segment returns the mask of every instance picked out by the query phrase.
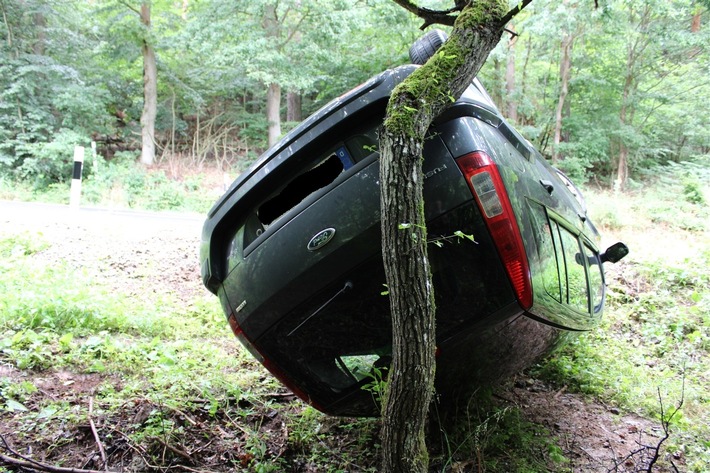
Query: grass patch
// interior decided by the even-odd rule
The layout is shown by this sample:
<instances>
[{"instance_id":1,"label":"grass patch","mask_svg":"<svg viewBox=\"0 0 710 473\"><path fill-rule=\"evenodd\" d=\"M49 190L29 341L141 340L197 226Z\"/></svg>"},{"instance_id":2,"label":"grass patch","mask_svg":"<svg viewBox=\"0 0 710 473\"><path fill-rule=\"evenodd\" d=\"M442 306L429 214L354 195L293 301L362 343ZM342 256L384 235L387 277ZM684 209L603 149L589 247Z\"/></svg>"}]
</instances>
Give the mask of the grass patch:
<instances>
[{"instance_id":1,"label":"grass patch","mask_svg":"<svg viewBox=\"0 0 710 473\"><path fill-rule=\"evenodd\" d=\"M61 262L49 265L43 255L51 243L41 235L4 230L0 238L0 343L0 421L6 432L15 432L14 442L46 453L49 460L71 461L58 452L77 451L77 466L95 454L95 440L87 432L90 399L102 441L116 447L111 456L113 464L124 462L136 471L152 470L149 465L199 467L220 471L378 471L378 421L329 418L293 399L234 339L228 329L216 297L196 297L188 303L178 303L167 295L131 296L114 291L90 275ZM710 462L710 280L710 249L706 176L671 172L642 191L622 195L590 190L586 195L592 217L609 243L618 239L627 242L632 253L618 265L607 265L607 306L601 327L580 338L531 372L547 383L661 422L661 402L666 413L683 398L683 408L670 424L671 435L663 451L679 455L687 472L702 472ZM554 432L525 420L524 409L482 399L453 425L446 425L434 444L432 467L439 471L539 472L572 470L571 461ZM100 187L115 192L104 195L87 183L87 196L96 191L96 202L143 206L148 202L171 202L170 192L157 191L164 178L148 177L120 164L103 170L106 180ZM5 195L8 184L0 180L0 194ZM150 208L178 208L165 203Z\"/></svg>"},{"instance_id":2,"label":"grass patch","mask_svg":"<svg viewBox=\"0 0 710 473\"><path fill-rule=\"evenodd\" d=\"M491 392L478 394L470 403L464 415L459 414L452 425L447 422L438 425L433 435L437 454L433 457L432 465L435 471L485 471L493 473L524 472L569 471L566 465L570 462L558 444L556 436L545 428L524 419L520 408L511 406L502 407L492 399Z\"/></svg>"},{"instance_id":3,"label":"grass patch","mask_svg":"<svg viewBox=\"0 0 710 473\"><path fill-rule=\"evenodd\" d=\"M687 471L702 473L710 462L710 344L710 241L707 224L709 213L708 205L695 192L697 185L688 190L685 177L665 175L657 184L638 194L619 196L603 192L591 192L588 199L604 236L621 238L631 248L630 256L615 266L607 265L607 305L602 327L582 337L535 370L535 375L576 391L594 396L626 410L660 421L662 408L665 413L683 400L683 407L671 422L671 436L665 449L685 459Z\"/></svg>"},{"instance_id":4,"label":"grass patch","mask_svg":"<svg viewBox=\"0 0 710 473\"><path fill-rule=\"evenodd\" d=\"M49 463L72 463L73 455L91 455L96 443L82 434L88 424L90 403L103 442L119 449L112 452L113 461L131 463L140 471L151 470L151 465L198 464L214 471L282 471L294 463L315 471L375 471L377 422L330 418L304 406L280 386L249 353L235 342L216 298L199 297L181 304L148 290L149 298L120 294L63 261L48 263L44 254L51 244L38 233L17 233L0 235L0 285L6 289L0 297L0 431L11 432L14 445L28 445L47 456Z\"/></svg>"},{"instance_id":5,"label":"grass patch","mask_svg":"<svg viewBox=\"0 0 710 473\"><path fill-rule=\"evenodd\" d=\"M6 332L41 331L82 336L99 332L140 334L146 336L169 336L182 329L185 324L192 325L195 330L209 330L216 325L216 309L206 321L200 304L184 307L177 307L174 302L166 298L128 300L127 296L115 292L91 279L86 273L61 263L47 265L42 256L42 249L47 245L40 234L21 234L0 239L0 284L5 290L0 302L0 329ZM189 315L199 315L196 320ZM181 317L173 316L177 312Z\"/></svg>"},{"instance_id":6,"label":"grass patch","mask_svg":"<svg viewBox=\"0 0 710 473\"><path fill-rule=\"evenodd\" d=\"M81 205L117 208L132 208L156 211L188 211L206 213L219 195L222 189L221 172L219 186L215 187L214 180L207 174L194 174L175 179L168 176L165 171L159 167L148 168L136 162L132 153L124 153L107 162L99 156L86 167L82 181ZM14 180L7 176L0 176L0 199L5 200L33 201L68 205L70 192L70 180L39 186L23 181Z\"/></svg>"}]
</instances>

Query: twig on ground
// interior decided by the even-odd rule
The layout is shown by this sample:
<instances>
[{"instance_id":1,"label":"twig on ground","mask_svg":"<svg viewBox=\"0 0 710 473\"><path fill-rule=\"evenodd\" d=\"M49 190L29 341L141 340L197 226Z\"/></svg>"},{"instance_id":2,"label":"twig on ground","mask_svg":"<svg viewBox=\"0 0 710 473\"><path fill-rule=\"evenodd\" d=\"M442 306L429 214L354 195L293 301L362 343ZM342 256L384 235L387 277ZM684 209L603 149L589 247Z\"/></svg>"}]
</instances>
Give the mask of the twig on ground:
<instances>
[{"instance_id":1,"label":"twig on ground","mask_svg":"<svg viewBox=\"0 0 710 473\"><path fill-rule=\"evenodd\" d=\"M565 385L554 394L553 399L557 400L562 394L566 392L567 388L567 385Z\"/></svg>"},{"instance_id":2,"label":"twig on ground","mask_svg":"<svg viewBox=\"0 0 710 473\"><path fill-rule=\"evenodd\" d=\"M264 397L278 401L284 401L289 400L296 399L296 395L292 393L268 393L264 395Z\"/></svg>"},{"instance_id":3,"label":"twig on ground","mask_svg":"<svg viewBox=\"0 0 710 473\"><path fill-rule=\"evenodd\" d=\"M199 453L200 451L204 450L211 445L214 441L214 439L213 439L201 446L200 447L193 450L192 453L193 454Z\"/></svg>"},{"instance_id":4,"label":"twig on ground","mask_svg":"<svg viewBox=\"0 0 710 473\"><path fill-rule=\"evenodd\" d=\"M99 436L94 422L92 417L93 411L93 396L89 398L89 404L88 419L92 433L94 437L97 447L98 447L104 470L108 471L108 466L106 454L102 443Z\"/></svg>"},{"instance_id":5,"label":"twig on ground","mask_svg":"<svg viewBox=\"0 0 710 473\"><path fill-rule=\"evenodd\" d=\"M130 437L125 433L115 428L111 430L118 434L125 440L128 447L140 456L146 466L152 469L160 469L160 467L153 465L147 460L145 456L147 453L145 449L139 445L136 445Z\"/></svg>"},{"instance_id":6,"label":"twig on ground","mask_svg":"<svg viewBox=\"0 0 710 473\"><path fill-rule=\"evenodd\" d=\"M209 470L196 468L192 468L182 465L174 465L170 468L174 468L184 470L193 473L214 473L214 471L213 470Z\"/></svg>"},{"instance_id":7,"label":"twig on ground","mask_svg":"<svg viewBox=\"0 0 710 473\"><path fill-rule=\"evenodd\" d=\"M21 454L12 448L4 436L0 433L0 439L2 442L4 447L12 456L5 455L0 453L0 462L6 463L6 464L28 469L44 471L52 473L106 473L99 470L91 470L76 468L61 467L52 465L37 461Z\"/></svg>"},{"instance_id":8,"label":"twig on ground","mask_svg":"<svg viewBox=\"0 0 710 473\"><path fill-rule=\"evenodd\" d=\"M175 407L167 405L164 406L166 407L182 417L189 423L193 426L200 427L202 426L200 422L196 421L186 414L186 413L179 409Z\"/></svg>"},{"instance_id":9,"label":"twig on ground","mask_svg":"<svg viewBox=\"0 0 710 473\"><path fill-rule=\"evenodd\" d=\"M652 472L653 468L660 456L660 450L662 445L670 436L670 424L672 420L682 407L684 402L685 376L684 374L681 393L681 397L679 403L669 415L665 414L660 388L657 388L660 407L661 424L664 432L664 436L660 440L655 447L648 447L653 451L653 455L649 463L647 471L648 473ZM673 465L673 466L675 470L675 465Z\"/></svg>"},{"instance_id":10,"label":"twig on ground","mask_svg":"<svg viewBox=\"0 0 710 473\"><path fill-rule=\"evenodd\" d=\"M661 424L664 434L655 445L647 445L641 442L641 433L639 433L639 439L637 443L640 447L617 461L615 454L614 457L614 466L606 471L608 473L619 471L619 467L640 454L642 463L650 455L648 463L644 470L635 470L638 471L643 471L647 473L652 473L655 465L660 458L661 447L666 440L670 438L670 424L672 420L682 407L684 402L685 375L683 378L683 383L681 393L681 397L677 406L668 414L664 409L660 388L657 388L660 411ZM678 473L677 467L671 459L670 463L674 471Z\"/></svg>"},{"instance_id":11,"label":"twig on ground","mask_svg":"<svg viewBox=\"0 0 710 473\"><path fill-rule=\"evenodd\" d=\"M106 473L101 470L91 470L75 468L61 467L47 464L30 459L22 459L0 454L0 462L16 467L43 471L51 473Z\"/></svg>"},{"instance_id":12,"label":"twig on ground","mask_svg":"<svg viewBox=\"0 0 710 473\"><path fill-rule=\"evenodd\" d=\"M170 444L166 441L158 437L149 437L149 438L158 442L165 448L176 454L181 457L187 460L192 464L196 464L190 454L181 449L174 446Z\"/></svg>"},{"instance_id":13,"label":"twig on ground","mask_svg":"<svg viewBox=\"0 0 710 473\"><path fill-rule=\"evenodd\" d=\"M123 437L128 442L128 446L138 454L142 459L146 467L153 470L163 471L175 468L195 473L213 473L212 470L201 468L194 468L184 465L175 464L166 468L165 466L151 464L145 457L145 451L141 446L135 445L131 439L123 432L114 428L113 431ZM189 455L188 453L165 444L163 440L157 437L146 437L149 439L156 440L167 449L172 451L178 455L189 460L194 464L196 464Z\"/></svg>"},{"instance_id":14,"label":"twig on ground","mask_svg":"<svg viewBox=\"0 0 710 473\"><path fill-rule=\"evenodd\" d=\"M23 455L13 449L4 436L0 433L0 439L2 442L4 447L12 456L5 455L0 453L0 461L6 464L29 469L45 471L52 473L105 473L97 470L89 470L73 468L60 467L39 462Z\"/></svg>"}]
</instances>

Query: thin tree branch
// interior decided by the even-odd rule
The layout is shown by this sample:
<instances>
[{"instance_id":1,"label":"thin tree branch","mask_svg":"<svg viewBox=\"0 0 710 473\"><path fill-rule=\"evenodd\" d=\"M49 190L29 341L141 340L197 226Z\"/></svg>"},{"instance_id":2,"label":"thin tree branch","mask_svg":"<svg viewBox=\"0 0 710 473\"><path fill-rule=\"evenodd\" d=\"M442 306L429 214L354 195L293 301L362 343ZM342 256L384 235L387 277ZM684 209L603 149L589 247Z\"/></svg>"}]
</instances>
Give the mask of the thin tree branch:
<instances>
[{"instance_id":1,"label":"thin tree branch","mask_svg":"<svg viewBox=\"0 0 710 473\"><path fill-rule=\"evenodd\" d=\"M92 417L93 409L93 397L89 397L89 401L88 422L89 420L90 427L100 454L104 469L107 470L108 466L106 454L102 443L99 436L94 422Z\"/></svg>"},{"instance_id":2,"label":"thin tree branch","mask_svg":"<svg viewBox=\"0 0 710 473\"><path fill-rule=\"evenodd\" d=\"M506 24L534 0L522 0L519 4L508 12L501 20L500 24L501 26Z\"/></svg>"},{"instance_id":3,"label":"thin tree branch","mask_svg":"<svg viewBox=\"0 0 710 473\"><path fill-rule=\"evenodd\" d=\"M189 453L179 448L172 445L165 440L158 437L148 437L160 443L164 448L169 450L175 454L190 462L191 464L195 464L194 460Z\"/></svg>"},{"instance_id":4,"label":"thin tree branch","mask_svg":"<svg viewBox=\"0 0 710 473\"><path fill-rule=\"evenodd\" d=\"M119 0L119 3L123 5L134 12L140 16L141 15L140 10L137 9L131 5L125 0Z\"/></svg>"},{"instance_id":5,"label":"thin tree branch","mask_svg":"<svg viewBox=\"0 0 710 473\"><path fill-rule=\"evenodd\" d=\"M660 386L657 390L660 407L661 423L664 433L664 435L654 448L652 448L654 454L649 463L646 471L649 473L653 472L653 467L660 457L660 450L662 445L670 436L670 424L672 420L682 407L684 403L685 379L685 373L683 376L681 394L681 398L677 406L668 415L664 412L662 396L661 397Z\"/></svg>"},{"instance_id":6,"label":"thin tree branch","mask_svg":"<svg viewBox=\"0 0 710 473\"><path fill-rule=\"evenodd\" d=\"M452 14L462 10L462 6L458 5L448 10L441 11L420 7L415 4L410 0L392 0L397 4L408 11L423 19L424 23L420 28L422 30L431 25L436 24L440 24L449 26L453 26L457 16Z\"/></svg>"},{"instance_id":7,"label":"thin tree branch","mask_svg":"<svg viewBox=\"0 0 710 473\"><path fill-rule=\"evenodd\" d=\"M3 1L2 3L2 10L3 18L7 31L7 44L9 49L12 49L13 43L13 33L8 20L6 13L5 7L5 3Z\"/></svg>"},{"instance_id":8,"label":"thin tree branch","mask_svg":"<svg viewBox=\"0 0 710 473\"><path fill-rule=\"evenodd\" d=\"M23 455L13 449L2 434L0 434L0 439L4 445L4 448L14 456L10 456L0 453L0 462L21 468L44 471L51 473L105 473L104 471L98 470L91 470L75 468L61 467L40 462Z\"/></svg>"},{"instance_id":9,"label":"thin tree branch","mask_svg":"<svg viewBox=\"0 0 710 473\"><path fill-rule=\"evenodd\" d=\"M283 48L293 39L296 34L300 32L300 28L305 19L309 17L312 11L309 9L300 18L295 26L290 32L287 38L283 41L281 43L278 47L279 51Z\"/></svg>"},{"instance_id":10,"label":"thin tree branch","mask_svg":"<svg viewBox=\"0 0 710 473\"><path fill-rule=\"evenodd\" d=\"M512 39L513 38L520 36L518 35L520 34L510 29L506 28L504 28L504 31L510 34Z\"/></svg>"},{"instance_id":11,"label":"thin tree branch","mask_svg":"<svg viewBox=\"0 0 710 473\"><path fill-rule=\"evenodd\" d=\"M1 454L0 455L0 461L4 462L5 464L27 469L45 471L51 473L106 473L101 470L91 470L75 468L60 467L39 462L32 460L27 461Z\"/></svg>"},{"instance_id":12,"label":"thin tree branch","mask_svg":"<svg viewBox=\"0 0 710 473\"><path fill-rule=\"evenodd\" d=\"M654 100L655 103L650 108L642 121L639 126L639 128L643 128L648 120L654 113L658 109L667 104L677 98L687 96L689 92L695 89L705 86L710 82L701 82L671 96L665 97L665 101Z\"/></svg>"}]
</instances>

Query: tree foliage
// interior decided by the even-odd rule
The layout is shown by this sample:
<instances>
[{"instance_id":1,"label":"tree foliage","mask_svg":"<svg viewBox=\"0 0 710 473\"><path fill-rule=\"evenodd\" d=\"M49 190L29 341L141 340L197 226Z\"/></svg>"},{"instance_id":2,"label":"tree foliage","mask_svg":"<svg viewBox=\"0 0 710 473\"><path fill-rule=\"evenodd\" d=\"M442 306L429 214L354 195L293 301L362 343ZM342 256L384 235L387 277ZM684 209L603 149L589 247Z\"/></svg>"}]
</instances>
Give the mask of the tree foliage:
<instances>
[{"instance_id":1,"label":"tree foliage","mask_svg":"<svg viewBox=\"0 0 710 473\"><path fill-rule=\"evenodd\" d=\"M158 159L186 156L197 167L208 162L241 169L266 146L266 93L269 84L278 84L284 93L299 96L304 115L385 68L406 62L407 48L420 33L414 16L390 0L286 0L217 0L151 1L151 29L144 29L134 11L142 3L136 0L0 0L0 172L32 180L40 187L68 178L70 156L57 150L97 140L100 153L109 158L117 151L136 151L140 148L140 118L143 104L141 44L146 41L155 47L159 80L155 139ZM573 176L612 185L618 175L619 157L626 152L629 178L638 179L660 164L689 160L710 150L710 114L702 99L710 94L710 27L708 0L600 0L596 9L592 0L537 0L517 18L514 27L518 35L513 49L506 40L494 50L479 76L503 110L515 110L516 125L548 156L559 153L559 166ZM561 102L560 68L562 40L573 35L568 92ZM269 35L263 20L272 6L278 26ZM555 114L560 104L560 143L555 147ZM447 8L451 2L422 2L429 9ZM287 116L286 101L281 101L280 120Z\"/></svg>"},{"instance_id":2,"label":"tree foliage","mask_svg":"<svg viewBox=\"0 0 710 473\"><path fill-rule=\"evenodd\" d=\"M553 155L554 112L560 93L559 69L561 44L565 35L571 32L576 37L572 52L569 91L563 113L560 167L573 177L611 185L617 176L620 147L627 147L629 176L639 178L656 166L690 159L708 153L710 139L708 110L695 105L697 98L710 95L710 83L707 73L710 69L710 32L707 5L693 0L650 1L642 0L609 0L594 8L593 2L537 0L519 17L516 28L520 35L516 49L517 98L519 114L517 125L548 157ZM503 77L497 63L506 60L506 50L499 45L481 74L494 98L502 96ZM700 21L700 29L692 31L694 17ZM622 118L622 107L627 108L626 119Z\"/></svg>"}]
</instances>

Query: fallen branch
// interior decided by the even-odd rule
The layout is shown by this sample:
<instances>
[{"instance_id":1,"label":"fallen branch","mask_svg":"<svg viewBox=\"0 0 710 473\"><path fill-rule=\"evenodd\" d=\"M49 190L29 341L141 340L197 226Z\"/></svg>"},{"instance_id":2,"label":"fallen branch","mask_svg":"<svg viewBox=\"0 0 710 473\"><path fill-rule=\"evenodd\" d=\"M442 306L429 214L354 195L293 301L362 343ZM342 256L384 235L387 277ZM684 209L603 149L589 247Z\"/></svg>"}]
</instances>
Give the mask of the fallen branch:
<instances>
[{"instance_id":1,"label":"fallen branch","mask_svg":"<svg viewBox=\"0 0 710 473\"><path fill-rule=\"evenodd\" d=\"M22 468L44 471L52 473L106 473L99 470L90 470L78 468L61 467L40 462L19 453L12 448L4 436L0 433L0 438L5 448L12 456L5 455L0 452L0 461L8 465L16 466Z\"/></svg>"},{"instance_id":2,"label":"fallen branch","mask_svg":"<svg viewBox=\"0 0 710 473\"><path fill-rule=\"evenodd\" d=\"M190 454L181 449L169 444L169 443L158 437L148 437L151 439L158 442L165 448L169 450L175 454L185 459L194 465L195 463L193 459Z\"/></svg>"},{"instance_id":3,"label":"fallen branch","mask_svg":"<svg viewBox=\"0 0 710 473\"><path fill-rule=\"evenodd\" d=\"M291 393L268 393L263 396L278 401L284 401L294 399L296 398L295 394Z\"/></svg>"},{"instance_id":4,"label":"fallen branch","mask_svg":"<svg viewBox=\"0 0 710 473\"><path fill-rule=\"evenodd\" d=\"M61 467L47 464L30 459L23 460L25 459L16 458L2 454L0 454L0 461L10 466L14 466L22 468L44 471L52 473L105 473L104 471L98 470L91 470L75 468Z\"/></svg>"},{"instance_id":5,"label":"fallen branch","mask_svg":"<svg viewBox=\"0 0 710 473\"><path fill-rule=\"evenodd\" d=\"M664 435L655 447L650 447L653 453L653 455L649 463L647 471L648 473L652 472L654 466L660 457L660 452L662 444L670 437L670 424L672 420L682 407L684 402L685 380L685 373L683 376L683 382L680 401L673 411L666 415L663 405L663 400L661 395L660 388L657 388L658 392L658 398L660 406L660 411L661 423L664 433ZM671 462L673 468L678 471L674 464Z\"/></svg>"},{"instance_id":6,"label":"fallen branch","mask_svg":"<svg viewBox=\"0 0 710 473\"><path fill-rule=\"evenodd\" d=\"M92 417L93 409L93 397L89 397L89 404L88 419L92 433L94 437L97 446L99 450L100 455L104 469L107 471L108 467L106 454L102 443L99 436L94 422Z\"/></svg>"},{"instance_id":7,"label":"fallen branch","mask_svg":"<svg viewBox=\"0 0 710 473\"><path fill-rule=\"evenodd\" d=\"M647 445L641 442L641 432L639 432L639 439L637 442L640 447L627 455L618 461L614 458L614 466L606 471L607 473L618 472L620 466L624 465L627 461L634 459L638 456L641 456L641 462L650 456L648 463L644 470L635 470L647 473L653 473L654 467L660 458L661 450L663 443L669 439L671 435L670 426L672 420L681 409L684 403L685 381L685 374L684 374L680 400L671 412L667 412L664 408L662 395L659 388L657 388L658 398L660 409L661 426L664 434L654 445ZM677 473L679 470L671 459L670 463L673 469Z\"/></svg>"}]
</instances>

